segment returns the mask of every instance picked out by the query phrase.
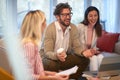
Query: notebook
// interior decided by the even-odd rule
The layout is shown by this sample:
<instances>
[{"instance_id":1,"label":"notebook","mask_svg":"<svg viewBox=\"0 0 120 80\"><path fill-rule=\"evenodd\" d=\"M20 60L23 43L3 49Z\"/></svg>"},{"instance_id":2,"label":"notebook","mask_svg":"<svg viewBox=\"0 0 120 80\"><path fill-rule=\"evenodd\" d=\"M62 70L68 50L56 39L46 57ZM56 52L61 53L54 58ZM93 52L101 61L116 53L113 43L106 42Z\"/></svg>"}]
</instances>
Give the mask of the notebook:
<instances>
[{"instance_id":1,"label":"notebook","mask_svg":"<svg viewBox=\"0 0 120 80\"><path fill-rule=\"evenodd\" d=\"M95 76L100 77L114 76L120 75L120 55L114 55L116 56L112 56L104 57L101 63L98 71L85 71L84 74L89 75L93 77Z\"/></svg>"}]
</instances>

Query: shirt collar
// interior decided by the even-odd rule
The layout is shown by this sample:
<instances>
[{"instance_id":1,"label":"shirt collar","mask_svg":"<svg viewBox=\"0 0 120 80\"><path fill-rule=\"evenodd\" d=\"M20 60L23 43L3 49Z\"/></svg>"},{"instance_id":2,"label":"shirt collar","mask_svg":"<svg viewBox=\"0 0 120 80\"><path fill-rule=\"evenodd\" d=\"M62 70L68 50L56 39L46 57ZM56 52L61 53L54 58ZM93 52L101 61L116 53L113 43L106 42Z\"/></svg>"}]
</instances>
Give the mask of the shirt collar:
<instances>
[{"instance_id":1,"label":"shirt collar","mask_svg":"<svg viewBox=\"0 0 120 80\"><path fill-rule=\"evenodd\" d=\"M55 25L58 30L62 30L58 21L55 21ZM70 30L71 28L71 26L68 26L66 30Z\"/></svg>"}]
</instances>

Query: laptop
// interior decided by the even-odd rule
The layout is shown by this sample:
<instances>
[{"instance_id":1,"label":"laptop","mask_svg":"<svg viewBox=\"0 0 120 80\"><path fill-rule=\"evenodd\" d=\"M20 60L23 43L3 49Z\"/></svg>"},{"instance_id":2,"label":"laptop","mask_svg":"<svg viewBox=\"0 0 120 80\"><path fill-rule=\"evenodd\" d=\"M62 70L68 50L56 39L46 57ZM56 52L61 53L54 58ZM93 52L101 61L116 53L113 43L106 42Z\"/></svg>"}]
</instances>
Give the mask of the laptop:
<instances>
[{"instance_id":1,"label":"laptop","mask_svg":"<svg viewBox=\"0 0 120 80\"><path fill-rule=\"evenodd\" d=\"M98 71L85 71L84 74L89 75L93 77L97 77L95 76L100 77L104 77L111 76L109 77L114 76L120 75L120 55L115 55L113 56L104 57L101 63Z\"/></svg>"}]
</instances>

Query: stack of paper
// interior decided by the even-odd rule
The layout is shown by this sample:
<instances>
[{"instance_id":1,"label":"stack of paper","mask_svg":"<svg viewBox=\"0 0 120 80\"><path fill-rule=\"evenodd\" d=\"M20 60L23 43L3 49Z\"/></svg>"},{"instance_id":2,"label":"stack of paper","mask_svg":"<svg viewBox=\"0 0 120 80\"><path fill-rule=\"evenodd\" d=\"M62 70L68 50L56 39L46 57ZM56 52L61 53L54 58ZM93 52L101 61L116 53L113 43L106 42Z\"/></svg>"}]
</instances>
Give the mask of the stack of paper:
<instances>
[{"instance_id":1,"label":"stack of paper","mask_svg":"<svg viewBox=\"0 0 120 80\"><path fill-rule=\"evenodd\" d=\"M71 68L60 72L56 74L60 75L58 74L66 75L70 75L76 73L78 69L78 66L75 66Z\"/></svg>"}]
</instances>

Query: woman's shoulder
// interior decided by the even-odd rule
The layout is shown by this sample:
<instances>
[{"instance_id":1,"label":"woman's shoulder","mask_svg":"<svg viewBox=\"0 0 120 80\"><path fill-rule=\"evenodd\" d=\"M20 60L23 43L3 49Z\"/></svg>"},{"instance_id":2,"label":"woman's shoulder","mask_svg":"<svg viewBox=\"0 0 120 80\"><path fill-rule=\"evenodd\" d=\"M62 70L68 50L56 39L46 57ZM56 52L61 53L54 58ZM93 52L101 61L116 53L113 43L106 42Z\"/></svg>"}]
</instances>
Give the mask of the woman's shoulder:
<instances>
[{"instance_id":1,"label":"woman's shoulder","mask_svg":"<svg viewBox=\"0 0 120 80\"><path fill-rule=\"evenodd\" d=\"M24 48L28 48L26 49L30 48L28 49L38 50L38 47L35 43L31 42L26 42L25 44L24 42L24 46L23 44Z\"/></svg>"},{"instance_id":2,"label":"woman's shoulder","mask_svg":"<svg viewBox=\"0 0 120 80\"><path fill-rule=\"evenodd\" d=\"M24 46L33 47L35 47L35 44L32 42L26 42L25 44L24 42Z\"/></svg>"}]
</instances>

